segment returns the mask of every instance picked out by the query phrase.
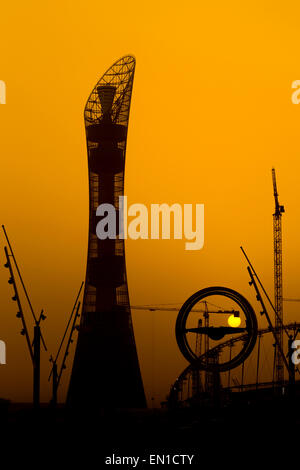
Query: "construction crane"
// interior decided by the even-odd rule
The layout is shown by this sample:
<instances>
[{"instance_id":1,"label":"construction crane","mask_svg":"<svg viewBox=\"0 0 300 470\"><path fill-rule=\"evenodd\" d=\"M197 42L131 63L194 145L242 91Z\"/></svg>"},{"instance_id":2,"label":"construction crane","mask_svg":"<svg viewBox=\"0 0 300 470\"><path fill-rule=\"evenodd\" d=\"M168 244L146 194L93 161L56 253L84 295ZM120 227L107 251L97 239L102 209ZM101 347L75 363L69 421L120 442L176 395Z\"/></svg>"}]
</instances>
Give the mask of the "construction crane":
<instances>
[{"instance_id":1,"label":"construction crane","mask_svg":"<svg viewBox=\"0 0 300 470\"><path fill-rule=\"evenodd\" d=\"M157 305L146 305L132 306L133 305L130 306L132 310L154 311L172 311L179 312L180 308L181 307L164 307ZM227 314L231 314L235 316L239 316L239 311L232 309L224 310L220 308L221 309L215 310L211 310L207 311L207 306L203 309L192 309L192 312L204 313ZM200 303L209 303L204 301Z\"/></svg>"},{"instance_id":2,"label":"construction crane","mask_svg":"<svg viewBox=\"0 0 300 470\"><path fill-rule=\"evenodd\" d=\"M283 206L279 204L276 180L275 168L272 168L272 175L275 205L275 211L273 215L273 231L274 253L274 285L275 307L276 314L275 319L275 329L279 346L283 349L283 303L282 280L282 215L285 211ZM284 374L282 357L280 352L279 347L275 347L275 379L278 384L282 384L284 380Z\"/></svg>"}]
</instances>

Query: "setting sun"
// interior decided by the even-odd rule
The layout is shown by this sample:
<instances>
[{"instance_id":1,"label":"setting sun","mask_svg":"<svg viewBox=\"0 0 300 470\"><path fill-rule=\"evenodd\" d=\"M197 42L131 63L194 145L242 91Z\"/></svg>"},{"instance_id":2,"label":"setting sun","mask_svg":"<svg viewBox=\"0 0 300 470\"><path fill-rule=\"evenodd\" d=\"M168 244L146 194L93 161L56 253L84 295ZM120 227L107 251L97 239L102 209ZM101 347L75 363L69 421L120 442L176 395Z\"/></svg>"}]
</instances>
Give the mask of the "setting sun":
<instances>
[{"instance_id":1,"label":"setting sun","mask_svg":"<svg viewBox=\"0 0 300 470\"><path fill-rule=\"evenodd\" d=\"M240 317L235 317L234 315L230 315L228 318L228 325L231 327L235 328L240 326L241 322L241 321Z\"/></svg>"}]
</instances>

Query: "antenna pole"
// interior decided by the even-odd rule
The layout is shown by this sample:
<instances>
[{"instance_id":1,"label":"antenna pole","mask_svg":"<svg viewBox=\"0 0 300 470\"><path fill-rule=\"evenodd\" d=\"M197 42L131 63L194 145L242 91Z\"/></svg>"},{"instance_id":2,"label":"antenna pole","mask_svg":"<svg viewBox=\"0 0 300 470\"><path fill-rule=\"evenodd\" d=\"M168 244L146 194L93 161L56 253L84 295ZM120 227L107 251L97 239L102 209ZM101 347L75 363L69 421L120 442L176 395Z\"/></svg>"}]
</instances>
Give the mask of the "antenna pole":
<instances>
[{"instance_id":1,"label":"antenna pole","mask_svg":"<svg viewBox=\"0 0 300 470\"><path fill-rule=\"evenodd\" d=\"M265 289L256 272L254 268L245 251L242 246L240 248L246 259L251 269L253 274L256 278L262 290L270 304L275 314L275 315L279 322L281 322L281 325L287 335L288 336L289 336L288 332L285 327L283 323L281 318L279 317L275 308L268 294Z\"/></svg>"},{"instance_id":2,"label":"antenna pole","mask_svg":"<svg viewBox=\"0 0 300 470\"><path fill-rule=\"evenodd\" d=\"M20 271L10 242L4 225L2 225L2 228L9 247L11 254L12 257L14 261L20 281L22 286L27 300L36 326L39 324L39 321L35 315L29 296L27 291ZM40 332L40 338L42 341L45 351L47 351L47 348L43 337L41 331Z\"/></svg>"},{"instance_id":3,"label":"antenna pole","mask_svg":"<svg viewBox=\"0 0 300 470\"><path fill-rule=\"evenodd\" d=\"M2 228L6 239L12 256L21 282L27 300L32 314L35 321L36 322L37 322L37 318L36 317L30 300L20 272L14 253L7 234L4 224L3 226L2 224Z\"/></svg>"},{"instance_id":4,"label":"antenna pole","mask_svg":"<svg viewBox=\"0 0 300 470\"><path fill-rule=\"evenodd\" d=\"M34 326L34 339L33 343L34 353L34 360L33 362L34 370L33 377L34 375L33 392L33 404L35 409L38 409L40 405L40 345L41 335L39 323Z\"/></svg>"},{"instance_id":5,"label":"antenna pole","mask_svg":"<svg viewBox=\"0 0 300 470\"><path fill-rule=\"evenodd\" d=\"M271 321L262 298L259 291L258 287L254 278L254 275L252 271L248 265L247 269L251 280L249 284L254 286L256 293L257 299L260 303L262 307L262 311L261 314L265 316L269 325L269 327L272 332L275 342L277 348L285 366L286 366L289 376L291 373L285 355L282 349L281 345L275 332Z\"/></svg>"},{"instance_id":6,"label":"antenna pole","mask_svg":"<svg viewBox=\"0 0 300 470\"><path fill-rule=\"evenodd\" d=\"M79 316L80 316L79 311L81 303L79 301L78 303L75 316L74 317L72 326L69 337L65 352L61 367L57 382L57 387L58 387L60 382L63 371L66 367L65 365L66 359L69 353L69 348L72 341L72 335L74 331L76 328L76 321Z\"/></svg>"},{"instance_id":7,"label":"antenna pole","mask_svg":"<svg viewBox=\"0 0 300 470\"><path fill-rule=\"evenodd\" d=\"M53 367L55 363L56 364L64 341L70 324L76 307L81 291L84 284L84 282L82 282L78 293L69 318L65 331L60 344L59 347L58 351L55 358L53 362ZM49 381L53 372L53 368L52 367L48 380Z\"/></svg>"}]
</instances>

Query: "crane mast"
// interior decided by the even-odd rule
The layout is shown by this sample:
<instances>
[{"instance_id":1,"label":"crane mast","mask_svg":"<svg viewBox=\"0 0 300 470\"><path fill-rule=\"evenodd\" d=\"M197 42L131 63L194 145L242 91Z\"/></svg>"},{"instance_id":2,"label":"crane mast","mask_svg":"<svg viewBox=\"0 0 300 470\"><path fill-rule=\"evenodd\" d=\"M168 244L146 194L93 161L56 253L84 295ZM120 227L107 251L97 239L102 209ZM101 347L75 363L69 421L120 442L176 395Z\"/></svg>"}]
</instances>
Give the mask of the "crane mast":
<instances>
[{"instance_id":1,"label":"crane mast","mask_svg":"<svg viewBox=\"0 0 300 470\"><path fill-rule=\"evenodd\" d=\"M283 348L283 331L282 327L283 323L283 302L282 279L282 215L285 211L283 206L279 204L275 170L273 167L272 172L273 185L275 204L275 211L273 215L273 229L274 251L274 283L275 309L277 314L275 320L275 329L279 345ZM278 385L283 383L284 379L284 374L283 363L280 351L278 347L275 347L275 379Z\"/></svg>"}]
</instances>

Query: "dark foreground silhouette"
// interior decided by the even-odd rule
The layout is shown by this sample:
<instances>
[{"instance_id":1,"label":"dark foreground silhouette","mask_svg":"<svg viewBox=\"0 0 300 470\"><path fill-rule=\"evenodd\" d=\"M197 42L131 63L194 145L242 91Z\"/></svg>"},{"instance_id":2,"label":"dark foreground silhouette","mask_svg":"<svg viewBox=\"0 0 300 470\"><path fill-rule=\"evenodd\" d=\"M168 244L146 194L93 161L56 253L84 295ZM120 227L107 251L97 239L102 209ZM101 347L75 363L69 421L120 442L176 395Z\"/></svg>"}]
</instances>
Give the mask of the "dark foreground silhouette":
<instances>
[{"instance_id":1,"label":"dark foreground silhouette","mask_svg":"<svg viewBox=\"0 0 300 470\"><path fill-rule=\"evenodd\" d=\"M45 404L38 410L33 410L29 404L16 404L1 402L1 451L3 456L7 451L11 463L17 461L35 468L41 468L46 464L52 464L54 469L69 468L69 465L82 464L88 469L106 468L107 457L116 456L137 456L144 457L145 463L140 462L137 468L146 468L150 465L147 459L150 454L169 455L187 454L194 455L192 464L201 465L208 460L215 466L236 462L240 455L250 463L254 463L265 456L271 462L277 451L284 455L288 449L298 448L298 437L300 426L300 413L298 397L263 397L251 401L244 396L244 400L237 400L233 403L217 407L199 405L192 408L141 410L97 410L86 407L80 410L68 409L61 405L54 409ZM125 464L125 469L134 467Z\"/></svg>"}]
</instances>

